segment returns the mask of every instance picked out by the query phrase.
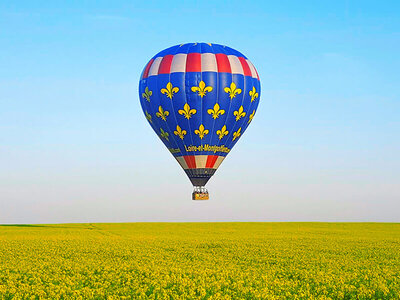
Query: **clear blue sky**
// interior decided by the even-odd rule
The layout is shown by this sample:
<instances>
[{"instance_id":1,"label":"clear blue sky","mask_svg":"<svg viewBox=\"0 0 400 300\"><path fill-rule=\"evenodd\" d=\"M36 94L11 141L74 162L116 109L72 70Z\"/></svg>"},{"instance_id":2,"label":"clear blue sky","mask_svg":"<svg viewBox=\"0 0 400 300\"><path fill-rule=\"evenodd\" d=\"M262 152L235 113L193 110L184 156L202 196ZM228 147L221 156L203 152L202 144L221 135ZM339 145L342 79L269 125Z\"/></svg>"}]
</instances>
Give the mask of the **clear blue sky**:
<instances>
[{"instance_id":1,"label":"clear blue sky","mask_svg":"<svg viewBox=\"0 0 400 300\"><path fill-rule=\"evenodd\" d=\"M0 1L0 223L103 222L140 221L400 221L400 2L394 1L72 1ZM160 50L176 44L197 41L226 44L242 52L257 66L262 84L261 103L254 121L208 185L211 201L198 203L190 200L192 188L184 173L147 124L140 108L137 91L139 76L147 60Z\"/></svg>"}]
</instances>

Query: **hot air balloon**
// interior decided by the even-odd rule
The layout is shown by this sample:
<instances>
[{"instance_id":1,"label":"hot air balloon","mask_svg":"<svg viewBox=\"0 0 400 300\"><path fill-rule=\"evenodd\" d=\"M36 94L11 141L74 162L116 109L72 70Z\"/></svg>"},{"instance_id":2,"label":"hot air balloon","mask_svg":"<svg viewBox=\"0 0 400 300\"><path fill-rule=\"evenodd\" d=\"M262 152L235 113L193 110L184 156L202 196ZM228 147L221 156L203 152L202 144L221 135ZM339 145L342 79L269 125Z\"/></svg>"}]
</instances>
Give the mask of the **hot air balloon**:
<instances>
[{"instance_id":1,"label":"hot air balloon","mask_svg":"<svg viewBox=\"0 0 400 300\"><path fill-rule=\"evenodd\" d=\"M205 186L234 146L243 134L253 119L259 103L260 95L260 82L258 74L254 66L243 54L229 47L210 43L188 43L171 47L156 54L146 65L141 75L139 86L139 96L142 108L146 118L150 125L186 173L194 187L192 200L208 200L209 196Z\"/></svg>"}]
</instances>

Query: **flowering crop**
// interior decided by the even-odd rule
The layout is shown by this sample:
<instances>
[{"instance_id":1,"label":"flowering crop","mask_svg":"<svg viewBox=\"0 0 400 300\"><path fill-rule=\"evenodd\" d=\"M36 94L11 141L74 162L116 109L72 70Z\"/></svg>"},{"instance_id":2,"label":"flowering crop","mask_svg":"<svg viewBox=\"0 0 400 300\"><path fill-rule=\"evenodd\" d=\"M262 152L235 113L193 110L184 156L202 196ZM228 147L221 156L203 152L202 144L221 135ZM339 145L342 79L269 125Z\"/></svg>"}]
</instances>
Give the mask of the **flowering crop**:
<instances>
[{"instance_id":1,"label":"flowering crop","mask_svg":"<svg viewBox=\"0 0 400 300\"><path fill-rule=\"evenodd\" d=\"M0 299L288 299L400 299L400 224L342 223L135 223L131 224L85 224L0 226Z\"/></svg>"}]
</instances>

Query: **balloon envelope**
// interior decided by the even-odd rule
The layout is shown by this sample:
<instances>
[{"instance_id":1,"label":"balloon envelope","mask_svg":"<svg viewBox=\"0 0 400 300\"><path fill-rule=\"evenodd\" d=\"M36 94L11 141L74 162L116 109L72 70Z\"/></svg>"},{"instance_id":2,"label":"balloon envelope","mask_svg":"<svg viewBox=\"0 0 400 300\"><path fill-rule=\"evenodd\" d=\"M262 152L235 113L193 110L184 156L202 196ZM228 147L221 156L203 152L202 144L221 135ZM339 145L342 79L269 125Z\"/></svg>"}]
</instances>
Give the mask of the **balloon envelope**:
<instances>
[{"instance_id":1,"label":"balloon envelope","mask_svg":"<svg viewBox=\"0 0 400 300\"><path fill-rule=\"evenodd\" d=\"M256 112L260 97L260 82L258 74L252 63L241 53L231 48L217 44L199 43L189 43L171 47L156 54L147 64L142 73L139 86L139 95L142 107L146 118L153 129L184 170L194 186L204 186L243 134L251 122Z\"/></svg>"}]
</instances>

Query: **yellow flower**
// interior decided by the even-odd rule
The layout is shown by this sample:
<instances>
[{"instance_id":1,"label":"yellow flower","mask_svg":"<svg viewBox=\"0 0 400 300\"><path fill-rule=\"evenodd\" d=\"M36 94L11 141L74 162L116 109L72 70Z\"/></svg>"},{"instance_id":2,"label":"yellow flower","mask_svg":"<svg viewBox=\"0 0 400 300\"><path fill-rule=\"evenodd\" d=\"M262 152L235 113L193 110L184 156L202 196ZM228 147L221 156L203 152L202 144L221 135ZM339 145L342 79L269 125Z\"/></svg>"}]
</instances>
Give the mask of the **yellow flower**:
<instances>
[{"instance_id":1,"label":"yellow flower","mask_svg":"<svg viewBox=\"0 0 400 300\"><path fill-rule=\"evenodd\" d=\"M225 86L224 91L229 94L230 99L233 99L237 94L241 94L242 90L239 88L237 88L235 83L233 81L230 86L231 87L226 87Z\"/></svg>"},{"instance_id":2,"label":"yellow flower","mask_svg":"<svg viewBox=\"0 0 400 300\"><path fill-rule=\"evenodd\" d=\"M197 111L195 109L191 109L189 105L186 103L183 108L183 110L178 110L178 113L181 115L185 115L183 116L187 119L190 119L192 115L196 114Z\"/></svg>"},{"instance_id":3,"label":"yellow flower","mask_svg":"<svg viewBox=\"0 0 400 300\"><path fill-rule=\"evenodd\" d=\"M161 118L162 120L166 121L166 117L169 116L169 112L168 111L164 111L162 107L163 106L159 106L159 110L156 114L156 116Z\"/></svg>"},{"instance_id":4,"label":"yellow flower","mask_svg":"<svg viewBox=\"0 0 400 300\"><path fill-rule=\"evenodd\" d=\"M239 138L239 137L241 134L241 128L240 128L235 132L233 134L233 141L238 138Z\"/></svg>"},{"instance_id":5,"label":"yellow flower","mask_svg":"<svg viewBox=\"0 0 400 300\"><path fill-rule=\"evenodd\" d=\"M228 135L229 131L226 130L226 125L225 125L220 129L222 130L217 130L216 132L220 140L225 136Z\"/></svg>"},{"instance_id":6,"label":"yellow flower","mask_svg":"<svg viewBox=\"0 0 400 300\"><path fill-rule=\"evenodd\" d=\"M194 86L191 88L192 92L198 92L198 94L202 99L206 94L206 92L210 92L214 89L210 86L206 86L205 82L204 81L200 81L199 86Z\"/></svg>"},{"instance_id":7,"label":"yellow flower","mask_svg":"<svg viewBox=\"0 0 400 300\"><path fill-rule=\"evenodd\" d=\"M183 140L185 135L187 134L187 131L186 130L182 130L180 126L178 124L176 127L176 131L174 131L174 134L178 136Z\"/></svg>"},{"instance_id":8,"label":"yellow flower","mask_svg":"<svg viewBox=\"0 0 400 300\"><path fill-rule=\"evenodd\" d=\"M145 90L145 91L146 92L142 93L142 97L144 98L149 102L150 102L150 98L152 95L152 91L148 89L150 88L146 87Z\"/></svg>"},{"instance_id":9,"label":"yellow flower","mask_svg":"<svg viewBox=\"0 0 400 300\"><path fill-rule=\"evenodd\" d=\"M250 114L248 122L249 124L253 119L255 114L255 110L253 110L252 114Z\"/></svg>"},{"instance_id":10,"label":"yellow flower","mask_svg":"<svg viewBox=\"0 0 400 300\"><path fill-rule=\"evenodd\" d=\"M207 135L209 132L209 130L205 129L203 124L202 123L199 127L199 129L197 129L193 132L196 134L201 138L199 139L203 139L205 135Z\"/></svg>"},{"instance_id":11,"label":"yellow flower","mask_svg":"<svg viewBox=\"0 0 400 300\"><path fill-rule=\"evenodd\" d=\"M164 131L161 127L160 130L161 133L160 134L161 137L167 139L165 140L169 141L169 133Z\"/></svg>"},{"instance_id":12,"label":"yellow flower","mask_svg":"<svg viewBox=\"0 0 400 300\"><path fill-rule=\"evenodd\" d=\"M251 97L251 102L252 102L257 98L258 98L259 95L256 91L255 87L253 86L252 90L248 92L250 93L249 94Z\"/></svg>"},{"instance_id":13,"label":"yellow flower","mask_svg":"<svg viewBox=\"0 0 400 300\"><path fill-rule=\"evenodd\" d=\"M217 119L221 114L222 116L225 112L225 110L220 109L220 107L218 103L216 103L213 108L214 109L208 109L207 112L208 114L212 115L213 120L214 119Z\"/></svg>"},{"instance_id":14,"label":"yellow flower","mask_svg":"<svg viewBox=\"0 0 400 300\"><path fill-rule=\"evenodd\" d=\"M146 119L151 123L152 123L152 116L146 111L145 110Z\"/></svg>"},{"instance_id":15,"label":"yellow flower","mask_svg":"<svg viewBox=\"0 0 400 300\"><path fill-rule=\"evenodd\" d=\"M237 110L239 111L234 111L234 116L236 116L236 121L237 121L241 120L239 119L245 116L246 114L247 113L243 111L243 106L239 106L241 107Z\"/></svg>"},{"instance_id":16,"label":"yellow flower","mask_svg":"<svg viewBox=\"0 0 400 300\"><path fill-rule=\"evenodd\" d=\"M165 94L168 98L172 99L174 94L178 93L179 92L179 88L177 87L173 87L172 83L170 82L168 82L166 86L166 88L163 88L160 90L162 94Z\"/></svg>"}]
</instances>

